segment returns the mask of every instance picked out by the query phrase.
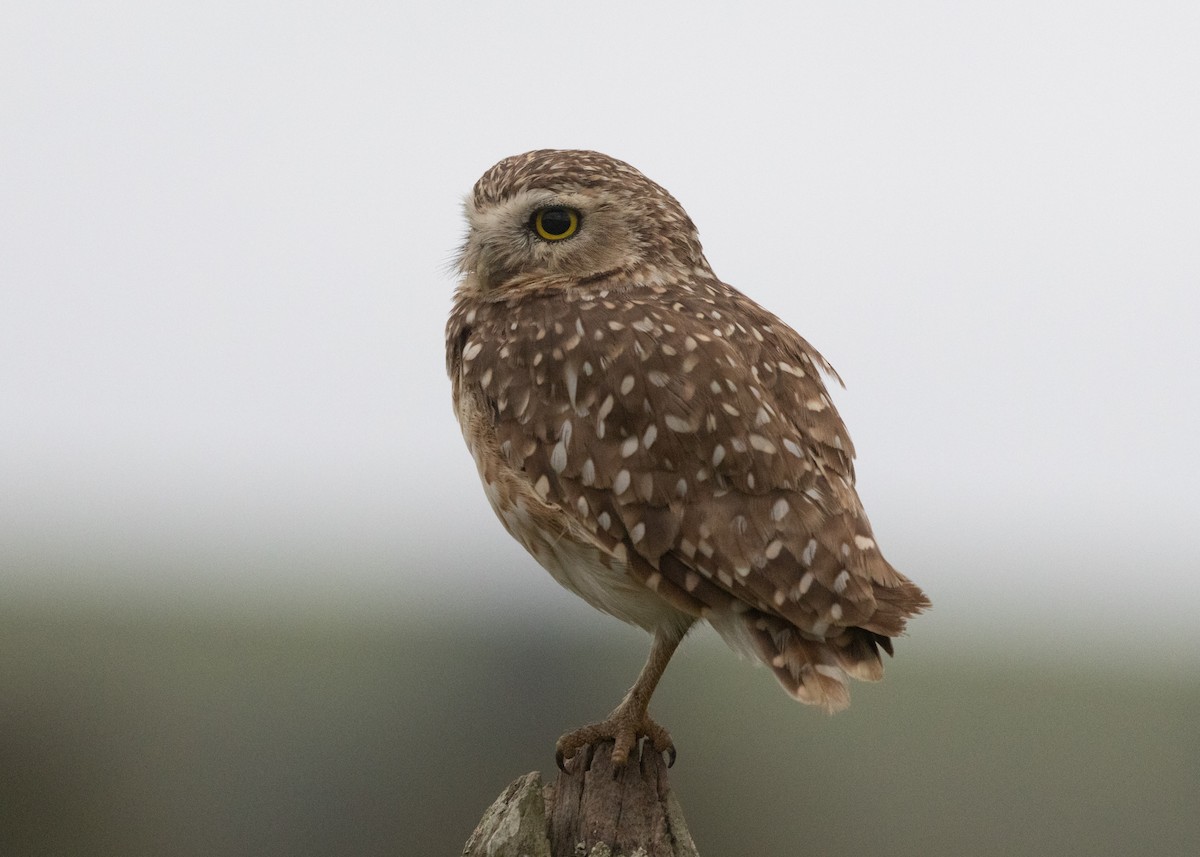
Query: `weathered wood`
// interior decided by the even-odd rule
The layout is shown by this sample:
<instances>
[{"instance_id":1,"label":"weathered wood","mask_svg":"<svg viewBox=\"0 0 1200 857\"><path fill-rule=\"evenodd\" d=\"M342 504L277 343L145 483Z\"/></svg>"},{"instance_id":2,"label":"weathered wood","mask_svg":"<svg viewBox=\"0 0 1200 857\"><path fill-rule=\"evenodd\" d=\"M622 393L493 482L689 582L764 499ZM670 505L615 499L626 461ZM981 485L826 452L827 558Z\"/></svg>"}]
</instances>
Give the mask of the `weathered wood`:
<instances>
[{"instance_id":1,"label":"weathered wood","mask_svg":"<svg viewBox=\"0 0 1200 857\"><path fill-rule=\"evenodd\" d=\"M541 777L538 772L531 772L512 782L484 814L463 850L464 857L551 857Z\"/></svg>"},{"instance_id":2,"label":"weathered wood","mask_svg":"<svg viewBox=\"0 0 1200 857\"><path fill-rule=\"evenodd\" d=\"M612 742L582 749L568 764L568 770L559 774L554 784L543 788L538 772L528 774L513 782L487 811L464 848L464 857L698 857L681 809L670 788L665 762L659 754L634 750L627 766L615 770L611 760Z\"/></svg>"}]
</instances>

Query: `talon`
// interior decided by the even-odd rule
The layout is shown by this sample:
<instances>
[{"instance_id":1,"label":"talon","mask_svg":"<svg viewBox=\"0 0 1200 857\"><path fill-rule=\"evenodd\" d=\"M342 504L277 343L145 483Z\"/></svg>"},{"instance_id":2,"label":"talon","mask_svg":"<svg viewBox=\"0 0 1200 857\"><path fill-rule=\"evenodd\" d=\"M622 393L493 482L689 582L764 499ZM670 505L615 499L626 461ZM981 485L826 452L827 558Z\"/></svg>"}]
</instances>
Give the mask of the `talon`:
<instances>
[{"instance_id":1,"label":"talon","mask_svg":"<svg viewBox=\"0 0 1200 857\"><path fill-rule=\"evenodd\" d=\"M556 762L560 770L566 772L565 762L568 755L572 758L581 748L608 740L614 741L611 759L615 773L627 765L630 752L642 737L656 752L669 754L668 767L673 766L676 756L675 749L668 732L643 712L639 715L620 708L605 720L570 732L559 738L556 747Z\"/></svg>"}]
</instances>

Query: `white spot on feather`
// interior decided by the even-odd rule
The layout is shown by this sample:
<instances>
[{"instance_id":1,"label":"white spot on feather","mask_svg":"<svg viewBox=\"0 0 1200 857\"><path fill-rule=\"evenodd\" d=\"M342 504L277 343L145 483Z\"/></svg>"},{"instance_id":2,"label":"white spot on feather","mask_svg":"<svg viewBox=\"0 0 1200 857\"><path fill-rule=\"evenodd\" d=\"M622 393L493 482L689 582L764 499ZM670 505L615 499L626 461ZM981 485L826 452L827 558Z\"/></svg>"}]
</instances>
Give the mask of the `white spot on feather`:
<instances>
[{"instance_id":1,"label":"white spot on feather","mask_svg":"<svg viewBox=\"0 0 1200 857\"><path fill-rule=\"evenodd\" d=\"M576 397L578 376L578 372L573 364L569 363L564 366L564 373L569 401L574 408L576 404Z\"/></svg>"},{"instance_id":2,"label":"white spot on feather","mask_svg":"<svg viewBox=\"0 0 1200 857\"><path fill-rule=\"evenodd\" d=\"M819 664L815 666L816 672L827 677L835 680L842 684L846 684L846 679L844 673L841 668L835 665L827 664ZM824 633L824 627L821 632Z\"/></svg>"},{"instance_id":3,"label":"white spot on feather","mask_svg":"<svg viewBox=\"0 0 1200 857\"><path fill-rule=\"evenodd\" d=\"M557 473L562 473L566 466L567 462L567 453L562 439L554 446L550 459L550 463L553 470Z\"/></svg>"},{"instance_id":4,"label":"white spot on feather","mask_svg":"<svg viewBox=\"0 0 1200 857\"><path fill-rule=\"evenodd\" d=\"M603 439L606 432L606 418L612 410L614 402L612 394L609 394L600 407L597 417L596 434L598 439Z\"/></svg>"},{"instance_id":5,"label":"white spot on feather","mask_svg":"<svg viewBox=\"0 0 1200 857\"><path fill-rule=\"evenodd\" d=\"M750 434L749 439L750 445L755 449L766 454L775 454L777 449L771 441L761 435L755 434Z\"/></svg>"},{"instance_id":6,"label":"white spot on feather","mask_svg":"<svg viewBox=\"0 0 1200 857\"><path fill-rule=\"evenodd\" d=\"M843 569L835 578L833 582L833 588L836 594L841 594L846 590L850 577L849 570Z\"/></svg>"},{"instance_id":7,"label":"white spot on feather","mask_svg":"<svg viewBox=\"0 0 1200 857\"><path fill-rule=\"evenodd\" d=\"M664 421L668 428L675 432L684 433L692 433L696 431L698 427L698 423L692 422L676 415L672 414L668 414L664 416Z\"/></svg>"},{"instance_id":8,"label":"white spot on feather","mask_svg":"<svg viewBox=\"0 0 1200 857\"><path fill-rule=\"evenodd\" d=\"M573 427L570 420L565 420L560 427L560 439L553 449L551 457L551 465L556 473L561 473L565 469L567 461L567 447L569 446L573 431Z\"/></svg>"}]
</instances>

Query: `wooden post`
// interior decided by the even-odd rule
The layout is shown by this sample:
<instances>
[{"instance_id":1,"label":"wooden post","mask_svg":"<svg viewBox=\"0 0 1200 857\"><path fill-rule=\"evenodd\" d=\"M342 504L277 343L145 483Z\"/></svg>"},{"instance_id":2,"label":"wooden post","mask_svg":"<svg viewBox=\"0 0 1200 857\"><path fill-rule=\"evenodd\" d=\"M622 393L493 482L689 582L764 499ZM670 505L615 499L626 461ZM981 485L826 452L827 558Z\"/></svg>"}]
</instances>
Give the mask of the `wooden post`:
<instances>
[{"instance_id":1,"label":"wooden post","mask_svg":"<svg viewBox=\"0 0 1200 857\"><path fill-rule=\"evenodd\" d=\"M698 857L680 807L670 788L665 761L651 750L641 753L635 748L626 767L614 771L611 759L611 741L582 749L551 786L543 786L539 772L529 773L510 784L484 815L464 848L463 857Z\"/></svg>"}]
</instances>

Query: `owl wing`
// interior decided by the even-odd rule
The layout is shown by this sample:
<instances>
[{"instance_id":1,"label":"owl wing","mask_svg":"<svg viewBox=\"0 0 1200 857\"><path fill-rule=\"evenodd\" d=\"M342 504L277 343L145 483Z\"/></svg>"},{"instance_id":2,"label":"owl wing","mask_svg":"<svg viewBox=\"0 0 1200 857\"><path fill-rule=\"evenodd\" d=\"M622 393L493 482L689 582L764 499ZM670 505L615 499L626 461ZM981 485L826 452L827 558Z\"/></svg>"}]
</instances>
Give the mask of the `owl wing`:
<instances>
[{"instance_id":1,"label":"owl wing","mask_svg":"<svg viewBox=\"0 0 1200 857\"><path fill-rule=\"evenodd\" d=\"M833 370L811 346L783 322L729 286L713 281L669 291L643 287L622 292L570 290L543 296L522 295L494 303L473 322L493 326L486 336L465 339L464 349L495 349L495 354L481 355L477 366L504 366L504 372L481 370L463 382L477 384L491 404L497 441L511 468L524 472L541 498L560 507L586 535L609 552L628 557L630 573L688 612L747 615L762 636L760 648L774 646L776 660L789 631L815 642L844 637L844 629L861 628L869 638L843 642L870 647L902 632L906 618L926 604L923 593L882 558L854 488L853 447L820 376Z\"/></svg>"}]
</instances>

